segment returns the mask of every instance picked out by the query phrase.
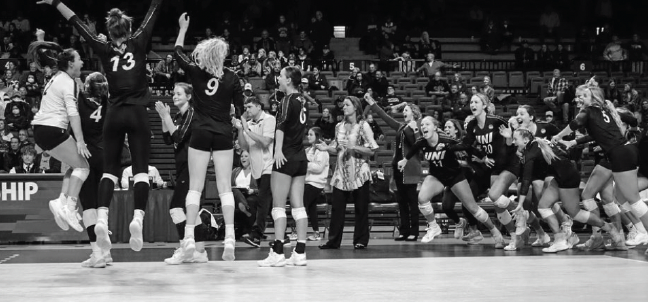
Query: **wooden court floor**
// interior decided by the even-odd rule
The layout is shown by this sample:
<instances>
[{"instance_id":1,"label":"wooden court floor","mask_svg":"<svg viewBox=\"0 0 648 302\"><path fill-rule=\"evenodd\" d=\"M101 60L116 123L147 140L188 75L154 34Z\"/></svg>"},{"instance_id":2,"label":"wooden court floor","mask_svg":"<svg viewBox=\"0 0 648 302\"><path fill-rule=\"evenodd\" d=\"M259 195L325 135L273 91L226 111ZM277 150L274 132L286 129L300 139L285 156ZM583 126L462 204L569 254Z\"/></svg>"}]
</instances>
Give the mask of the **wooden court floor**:
<instances>
[{"instance_id":1,"label":"wooden court floor","mask_svg":"<svg viewBox=\"0 0 648 302\"><path fill-rule=\"evenodd\" d=\"M308 267L258 268L255 260L264 258L269 250L267 246L257 249L237 242L236 262L221 262L222 245L218 242L208 242L209 264L165 265L162 260L171 255L176 244L146 244L142 252L133 252L125 245L115 245L112 252L115 263L104 270L80 268L80 263L91 253L86 245L56 245L0 246L0 301L479 301L648 301L648 256L644 256L645 246L622 252L597 251L591 252L572 250L556 254L544 254L537 248L526 247L516 252L495 250L489 237L480 246L469 246L446 236L426 245L419 243L397 243L390 239L372 240L367 250L354 250L346 239L341 250L319 250L316 243L309 243L307 249Z\"/></svg>"}]
</instances>

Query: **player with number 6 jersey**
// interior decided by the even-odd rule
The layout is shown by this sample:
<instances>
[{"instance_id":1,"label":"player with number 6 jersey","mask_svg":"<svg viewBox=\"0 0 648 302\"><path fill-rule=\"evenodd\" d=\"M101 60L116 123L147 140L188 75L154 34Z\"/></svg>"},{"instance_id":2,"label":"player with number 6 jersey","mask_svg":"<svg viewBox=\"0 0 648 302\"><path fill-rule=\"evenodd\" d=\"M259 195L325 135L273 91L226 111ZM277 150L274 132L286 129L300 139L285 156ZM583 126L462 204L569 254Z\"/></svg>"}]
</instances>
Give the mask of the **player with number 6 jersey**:
<instances>
[{"instance_id":1,"label":"player with number 6 jersey","mask_svg":"<svg viewBox=\"0 0 648 302\"><path fill-rule=\"evenodd\" d=\"M130 247L136 251L141 250L143 243L142 233L144 213L148 199L149 189L148 169L150 146L150 128L146 106L149 102L150 94L146 74L146 65L147 45L150 41L153 27L159 13L162 0L152 0L149 10L137 31L132 32L133 19L116 7L110 10L106 19L106 26L111 42L99 37L91 32L78 16L59 0L44 0L39 3L52 5L69 21L99 57L110 85L109 90L110 94L103 132L105 144L104 163L104 173L100 185L98 216L100 221L107 221L108 209L121 168L121 153L127 133L133 164L134 216L129 228L131 234ZM104 242L106 237L99 240Z\"/></svg>"}]
</instances>

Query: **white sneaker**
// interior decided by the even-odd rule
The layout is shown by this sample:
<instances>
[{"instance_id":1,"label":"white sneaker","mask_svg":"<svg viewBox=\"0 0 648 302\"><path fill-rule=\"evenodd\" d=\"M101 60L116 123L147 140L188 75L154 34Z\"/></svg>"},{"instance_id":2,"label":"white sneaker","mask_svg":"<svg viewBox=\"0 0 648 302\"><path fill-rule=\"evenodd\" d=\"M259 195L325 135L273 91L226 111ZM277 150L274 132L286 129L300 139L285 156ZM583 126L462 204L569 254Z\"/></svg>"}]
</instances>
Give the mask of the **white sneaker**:
<instances>
[{"instance_id":1,"label":"white sneaker","mask_svg":"<svg viewBox=\"0 0 648 302\"><path fill-rule=\"evenodd\" d=\"M81 217L78 212L78 210L75 204L72 204L68 201L65 207L67 209L65 213L66 214L65 218L68 225L74 229L79 232L82 232L84 228L82 227L80 223Z\"/></svg>"},{"instance_id":2,"label":"white sneaker","mask_svg":"<svg viewBox=\"0 0 648 302\"><path fill-rule=\"evenodd\" d=\"M189 262L191 261L196 250L195 243L195 239L191 237L187 238L186 238L182 241L181 248L183 251L183 256L185 261Z\"/></svg>"},{"instance_id":3,"label":"white sneaker","mask_svg":"<svg viewBox=\"0 0 648 302\"><path fill-rule=\"evenodd\" d=\"M565 235L566 236L571 236L572 232L573 220L569 215L565 214L566 218L567 216L567 221L561 223L561 230ZM565 237L568 238L570 237Z\"/></svg>"},{"instance_id":4,"label":"white sneaker","mask_svg":"<svg viewBox=\"0 0 648 302\"><path fill-rule=\"evenodd\" d=\"M572 232L571 235L572 236L569 236L567 240L567 245L568 243L569 249L570 249L577 245L580 241L579 236L578 238L577 234Z\"/></svg>"},{"instance_id":5,"label":"white sneaker","mask_svg":"<svg viewBox=\"0 0 648 302\"><path fill-rule=\"evenodd\" d=\"M541 249L545 253L555 253L569 249L569 246L566 239L565 234L561 233L559 233L555 235L555 237L554 244L546 248Z\"/></svg>"},{"instance_id":6,"label":"white sneaker","mask_svg":"<svg viewBox=\"0 0 648 302\"><path fill-rule=\"evenodd\" d=\"M648 244L648 234L644 233L635 232L635 235L631 238L626 241L626 245L631 246L635 246ZM629 236L627 237L630 237L630 233Z\"/></svg>"},{"instance_id":7,"label":"white sneaker","mask_svg":"<svg viewBox=\"0 0 648 302\"><path fill-rule=\"evenodd\" d=\"M224 250L222 255L222 259L225 261L234 261L235 259L235 252L234 254L235 248L235 239L230 237L224 239Z\"/></svg>"},{"instance_id":8,"label":"white sneaker","mask_svg":"<svg viewBox=\"0 0 648 302\"><path fill-rule=\"evenodd\" d=\"M584 250L597 250L604 249L605 245L604 240L601 234L597 234L592 234L588 240L585 243L576 245L577 248Z\"/></svg>"},{"instance_id":9,"label":"white sneaker","mask_svg":"<svg viewBox=\"0 0 648 302\"><path fill-rule=\"evenodd\" d=\"M455 226L454 237L456 239L461 239L464 233L465 228L467 224L466 220L464 218L460 218L459 223L458 222Z\"/></svg>"},{"instance_id":10,"label":"white sneaker","mask_svg":"<svg viewBox=\"0 0 648 302\"><path fill-rule=\"evenodd\" d=\"M628 250L628 249L625 244L625 238L623 234L613 225L612 226L611 230L607 233L609 233L612 239L614 248L616 250Z\"/></svg>"},{"instance_id":11,"label":"white sneaker","mask_svg":"<svg viewBox=\"0 0 648 302\"><path fill-rule=\"evenodd\" d=\"M95 225L95 233L97 237L97 246L101 248L103 250L110 250L111 248L111 242L107 225L101 221L97 221Z\"/></svg>"},{"instance_id":12,"label":"white sneaker","mask_svg":"<svg viewBox=\"0 0 648 302\"><path fill-rule=\"evenodd\" d=\"M286 264L286 260L284 254L279 254L275 253L271 248L268 257L263 260L257 261L257 262L260 267L284 267Z\"/></svg>"},{"instance_id":13,"label":"white sneaker","mask_svg":"<svg viewBox=\"0 0 648 302\"><path fill-rule=\"evenodd\" d=\"M99 257L94 254L93 252L88 260L82 262L82 267L89 268L105 268L107 264L106 263L105 258L100 256Z\"/></svg>"},{"instance_id":14,"label":"white sneaker","mask_svg":"<svg viewBox=\"0 0 648 302\"><path fill-rule=\"evenodd\" d=\"M289 239L292 241L297 241L298 237L297 233L295 232L293 232L289 235Z\"/></svg>"},{"instance_id":15,"label":"white sneaker","mask_svg":"<svg viewBox=\"0 0 648 302\"><path fill-rule=\"evenodd\" d=\"M431 242L434 238L442 233L441 229L436 222L430 222L432 223L428 223L428 228L426 228L427 233L426 234L421 240L422 243L427 243Z\"/></svg>"},{"instance_id":16,"label":"white sneaker","mask_svg":"<svg viewBox=\"0 0 648 302\"><path fill-rule=\"evenodd\" d=\"M505 251L516 251L519 238L518 239L519 235L514 234L511 236L511 240L507 246L505 247L504 248Z\"/></svg>"},{"instance_id":17,"label":"white sneaker","mask_svg":"<svg viewBox=\"0 0 648 302\"><path fill-rule=\"evenodd\" d=\"M313 235L310 236L306 239L309 241L320 241L321 239L320 233L318 232L314 232Z\"/></svg>"},{"instance_id":18,"label":"white sneaker","mask_svg":"<svg viewBox=\"0 0 648 302\"><path fill-rule=\"evenodd\" d=\"M204 250L201 252L199 252L196 250L193 255L192 263L206 263L209 261L206 250Z\"/></svg>"},{"instance_id":19,"label":"white sneaker","mask_svg":"<svg viewBox=\"0 0 648 302\"><path fill-rule=\"evenodd\" d=\"M163 261L167 264L172 265L177 265L181 264L186 261L185 260L183 251L182 247L180 247L176 249L175 250L172 256L173 257L167 258Z\"/></svg>"},{"instance_id":20,"label":"white sneaker","mask_svg":"<svg viewBox=\"0 0 648 302\"><path fill-rule=\"evenodd\" d=\"M141 219L133 218L129 226L130 235L131 235L129 242L131 249L135 251L139 251L142 249L143 245L142 225L142 221Z\"/></svg>"},{"instance_id":21,"label":"white sneaker","mask_svg":"<svg viewBox=\"0 0 648 302\"><path fill-rule=\"evenodd\" d=\"M544 236L536 238L538 239L532 243L532 247L541 247L546 245L550 243L551 241L551 239L549 235L545 233L544 232Z\"/></svg>"},{"instance_id":22,"label":"white sneaker","mask_svg":"<svg viewBox=\"0 0 648 302\"><path fill-rule=\"evenodd\" d=\"M307 264L306 255L305 253L301 254L297 253L293 248L293 251L290 258L286 260L286 265L293 266L306 266Z\"/></svg>"},{"instance_id":23,"label":"white sneaker","mask_svg":"<svg viewBox=\"0 0 648 302\"><path fill-rule=\"evenodd\" d=\"M111 255L110 250L104 250L102 251L103 257L107 265L111 265L113 261L113 259Z\"/></svg>"},{"instance_id":24,"label":"white sneaker","mask_svg":"<svg viewBox=\"0 0 648 302\"><path fill-rule=\"evenodd\" d=\"M522 211L520 214L516 215L515 222L516 229L515 232L516 235L522 235L527 229L527 223L528 215L529 215L527 211Z\"/></svg>"},{"instance_id":25,"label":"white sneaker","mask_svg":"<svg viewBox=\"0 0 648 302\"><path fill-rule=\"evenodd\" d=\"M503 249L506 245L506 244L505 240L501 234L499 235L494 235L493 238L495 242L495 249Z\"/></svg>"},{"instance_id":26,"label":"white sneaker","mask_svg":"<svg viewBox=\"0 0 648 302\"><path fill-rule=\"evenodd\" d=\"M635 238L638 233L636 228L633 227L629 232L626 237L626 245L631 245L633 244L629 244L633 242Z\"/></svg>"},{"instance_id":27,"label":"white sneaker","mask_svg":"<svg viewBox=\"0 0 648 302\"><path fill-rule=\"evenodd\" d=\"M53 215L56 223L61 229L66 231L69 230L69 226L66 221L66 216L63 204L59 198L52 200L49 201L49 208Z\"/></svg>"},{"instance_id":28,"label":"white sneaker","mask_svg":"<svg viewBox=\"0 0 648 302\"><path fill-rule=\"evenodd\" d=\"M470 230L468 234L467 235L462 237L462 240L466 242L469 245L475 245L480 244L478 243L484 239L484 238L482 234L479 230L475 229L474 230Z\"/></svg>"}]
</instances>

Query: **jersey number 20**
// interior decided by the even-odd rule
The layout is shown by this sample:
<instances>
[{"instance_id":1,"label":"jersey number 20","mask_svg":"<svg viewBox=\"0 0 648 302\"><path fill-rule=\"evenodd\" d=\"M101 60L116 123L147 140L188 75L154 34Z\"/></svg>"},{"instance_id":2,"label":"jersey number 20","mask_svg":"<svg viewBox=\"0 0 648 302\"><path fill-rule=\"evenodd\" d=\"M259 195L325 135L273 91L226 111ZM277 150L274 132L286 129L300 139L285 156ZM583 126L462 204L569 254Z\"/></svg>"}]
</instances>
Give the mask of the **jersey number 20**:
<instances>
[{"instance_id":1,"label":"jersey number 20","mask_svg":"<svg viewBox=\"0 0 648 302\"><path fill-rule=\"evenodd\" d=\"M126 60L126 64L122 65L123 70L127 70L126 71L130 70L134 67L136 62L135 62L133 54L131 52L127 52L124 56L124 60ZM112 71L117 73L119 67L120 57L118 56L113 56L110 61L114 64L113 65Z\"/></svg>"}]
</instances>

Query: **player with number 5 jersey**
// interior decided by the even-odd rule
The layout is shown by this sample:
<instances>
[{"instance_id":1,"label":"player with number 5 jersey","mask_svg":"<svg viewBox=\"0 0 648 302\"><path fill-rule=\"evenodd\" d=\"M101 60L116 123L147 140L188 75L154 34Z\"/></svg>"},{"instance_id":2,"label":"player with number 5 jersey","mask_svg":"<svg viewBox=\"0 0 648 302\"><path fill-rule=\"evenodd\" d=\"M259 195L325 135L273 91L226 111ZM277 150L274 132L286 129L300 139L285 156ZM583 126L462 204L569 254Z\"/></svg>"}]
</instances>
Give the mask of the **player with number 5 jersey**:
<instances>
[{"instance_id":1,"label":"player with number 5 jersey","mask_svg":"<svg viewBox=\"0 0 648 302\"><path fill-rule=\"evenodd\" d=\"M186 207L186 222L184 238L181 249L186 257L192 257L196 249L194 234L201 196L204 186L209 159L213 159L216 178L216 183L222 207L225 229L224 251L222 257L226 261L235 261L235 244L234 219L235 203L231 188L231 174L233 162L233 130L230 108L234 105L237 117L241 114L243 106L243 95L238 76L231 70L224 67L224 61L227 56L229 46L223 39L215 38L204 40L197 45L192 54L193 61L186 56L183 51L184 40L190 21L184 12L180 17L179 22L180 30L176 41L175 56L179 65L187 74L194 89L193 93L195 116L193 131L189 144L188 157L189 181L189 190L185 199Z\"/></svg>"},{"instance_id":2,"label":"player with number 5 jersey","mask_svg":"<svg viewBox=\"0 0 648 302\"><path fill-rule=\"evenodd\" d=\"M127 133L133 164L134 217L129 226L131 237L129 242L131 249L137 251L141 250L143 243L142 233L144 213L148 199L149 191L148 169L150 146L150 128L146 106L149 101L150 93L146 76L146 65L147 45L150 41L154 23L158 16L162 0L152 0L149 10L137 31L132 32L133 19L117 8L110 9L106 21L106 26L111 41L107 41L92 33L76 14L59 0L41 0L38 4L49 4L58 9L65 19L69 21L99 57L109 83L109 97L103 132L105 145L104 162L104 173L100 184L98 200L98 222L107 221L108 210L121 167L121 153ZM97 229L103 229L107 226L97 224ZM106 238L98 238L98 241L106 241ZM97 236L107 236L107 232L101 234Z\"/></svg>"}]
</instances>

